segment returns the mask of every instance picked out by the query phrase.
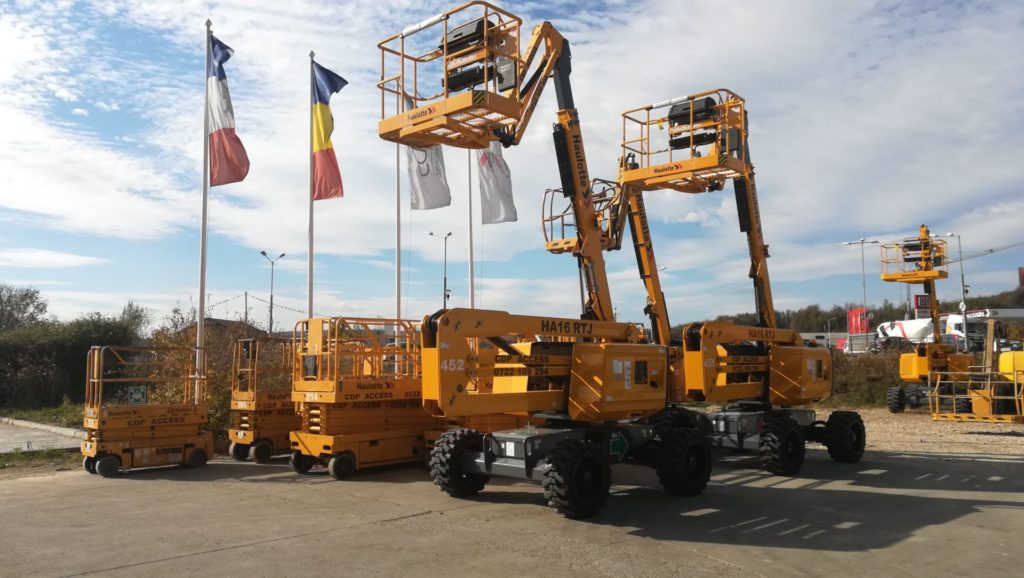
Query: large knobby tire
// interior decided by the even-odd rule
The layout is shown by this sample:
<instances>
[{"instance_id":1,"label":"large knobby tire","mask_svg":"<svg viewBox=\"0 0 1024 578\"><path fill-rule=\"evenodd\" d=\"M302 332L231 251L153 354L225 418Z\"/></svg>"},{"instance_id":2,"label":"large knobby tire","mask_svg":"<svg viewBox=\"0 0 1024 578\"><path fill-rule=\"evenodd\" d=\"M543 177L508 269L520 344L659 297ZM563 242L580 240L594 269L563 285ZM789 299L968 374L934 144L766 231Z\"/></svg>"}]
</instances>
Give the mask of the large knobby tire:
<instances>
[{"instance_id":1,"label":"large knobby tire","mask_svg":"<svg viewBox=\"0 0 1024 578\"><path fill-rule=\"evenodd\" d=\"M356 469L355 461L352 455L348 453L341 453L333 455L327 465L328 471L333 478L340 481L352 475Z\"/></svg>"},{"instance_id":2,"label":"large knobby tire","mask_svg":"<svg viewBox=\"0 0 1024 578\"><path fill-rule=\"evenodd\" d=\"M121 465L121 459L117 456L108 454L100 457L97 457L94 466L97 474L107 478L114 477L119 473Z\"/></svg>"},{"instance_id":3,"label":"large knobby tire","mask_svg":"<svg viewBox=\"0 0 1024 578\"><path fill-rule=\"evenodd\" d=\"M706 487L709 481L713 462L710 447L700 432L682 429L661 431L659 445L660 453L656 466L656 471L660 482L667 492L676 496L692 496L700 494Z\"/></svg>"},{"instance_id":4,"label":"large knobby tire","mask_svg":"<svg viewBox=\"0 0 1024 578\"><path fill-rule=\"evenodd\" d=\"M92 474L97 474L95 467L96 459L90 456L85 456L83 459L83 468L87 473Z\"/></svg>"},{"instance_id":5,"label":"large knobby tire","mask_svg":"<svg viewBox=\"0 0 1024 578\"><path fill-rule=\"evenodd\" d=\"M797 422L789 416L766 414L763 420L763 430L760 436L759 446L762 468L775 475L791 476L797 474L803 465L805 454L805 442L802 430Z\"/></svg>"},{"instance_id":6,"label":"large knobby tire","mask_svg":"<svg viewBox=\"0 0 1024 578\"><path fill-rule=\"evenodd\" d=\"M249 450L248 456L253 462L261 464L268 463L274 455L274 447L269 441L263 440L252 445Z\"/></svg>"},{"instance_id":7,"label":"large knobby tire","mask_svg":"<svg viewBox=\"0 0 1024 578\"><path fill-rule=\"evenodd\" d=\"M191 468L197 468L205 466L208 460L208 455L204 449L198 448L200 449L195 449L190 453L185 466Z\"/></svg>"},{"instance_id":8,"label":"large knobby tire","mask_svg":"<svg viewBox=\"0 0 1024 578\"><path fill-rule=\"evenodd\" d=\"M543 477L542 484L545 496L550 506L555 508L567 518L578 519L589 517L597 514L605 504L611 484L611 471L608 458L596 444L588 443L573 439L567 439L558 443L547 458L549 466Z\"/></svg>"},{"instance_id":9,"label":"large knobby tire","mask_svg":"<svg viewBox=\"0 0 1024 578\"><path fill-rule=\"evenodd\" d=\"M831 458L836 462L849 463L859 462L863 456L866 444L866 435L863 421L859 413L847 411L833 411L826 423L826 431L825 444Z\"/></svg>"},{"instance_id":10,"label":"large knobby tire","mask_svg":"<svg viewBox=\"0 0 1024 578\"><path fill-rule=\"evenodd\" d=\"M666 429L684 429L697 430L703 432L709 432L713 429L710 419L704 414L700 412L684 408L666 408L666 409L647 418L649 423L657 430Z\"/></svg>"},{"instance_id":11,"label":"large knobby tire","mask_svg":"<svg viewBox=\"0 0 1024 578\"><path fill-rule=\"evenodd\" d=\"M295 473L302 475L308 474L312 468L314 463L313 458L304 454L299 451L294 451L289 460L289 464Z\"/></svg>"},{"instance_id":12,"label":"large knobby tire","mask_svg":"<svg viewBox=\"0 0 1024 578\"><path fill-rule=\"evenodd\" d=\"M903 387L899 386L889 386L887 393L887 408L892 413L900 413L904 411L906 407L906 396Z\"/></svg>"},{"instance_id":13,"label":"large knobby tire","mask_svg":"<svg viewBox=\"0 0 1024 578\"><path fill-rule=\"evenodd\" d=\"M968 414L973 413L973 406L971 398L967 397L964 397L955 399L955 413L960 414Z\"/></svg>"},{"instance_id":14,"label":"large knobby tire","mask_svg":"<svg viewBox=\"0 0 1024 578\"><path fill-rule=\"evenodd\" d=\"M480 432L467 428L455 428L447 431L438 438L430 454L429 463L431 477L439 488L450 496L458 498L467 498L481 492L490 478L480 474L462 472L461 461L466 451L483 452L483 438Z\"/></svg>"}]
</instances>

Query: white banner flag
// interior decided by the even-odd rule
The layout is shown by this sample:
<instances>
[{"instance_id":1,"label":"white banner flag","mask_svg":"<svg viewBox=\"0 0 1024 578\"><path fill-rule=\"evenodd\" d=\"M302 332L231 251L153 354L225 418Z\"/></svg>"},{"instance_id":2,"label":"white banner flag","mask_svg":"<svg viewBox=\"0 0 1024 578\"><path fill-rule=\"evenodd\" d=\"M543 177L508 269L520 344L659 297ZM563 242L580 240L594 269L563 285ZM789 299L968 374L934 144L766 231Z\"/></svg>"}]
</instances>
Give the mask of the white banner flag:
<instances>
[{"instance_id":1,"label":"white banner flag","mask_svg":"<svg viewBox=\"0 0 1024 578\"><path fill-rule=\"evenodd\" d=\"M482 224L491 224L517 221L517 213L514 203L510 170L503 159L502 148L499 142L495 141L490 143L489 149L477 150L477 158L479 170L479 184L481 199Z\"/></svg>"},{"instance_id":2,"label":"white banner flag","mask_svg":"<svg viewBox=\"0 0 1024 578\"><path fill-rule=\"evenodd\" d=\"M438 146L424 148L406 147L407 153L407 165L410 181L410 201L412 210L429 210L449 206L451 202L450 188L447 184L442 146ZM405 98L405 111L413 109L414 105L411 98Z\"/></svg>"},{"instance_id":3,"label":"white banner flag","mask_svg":"<svg viewBox=\"0 0 1024 578\"><path fill-rule=\"evenodd\" d=\"M451 202L451 195L446 179L444 160L441 146L434 146L426 148L407 147L407 164L410 180L410 201L412 210L426 210L449 206Z\"/></svg>"}]
</instances>

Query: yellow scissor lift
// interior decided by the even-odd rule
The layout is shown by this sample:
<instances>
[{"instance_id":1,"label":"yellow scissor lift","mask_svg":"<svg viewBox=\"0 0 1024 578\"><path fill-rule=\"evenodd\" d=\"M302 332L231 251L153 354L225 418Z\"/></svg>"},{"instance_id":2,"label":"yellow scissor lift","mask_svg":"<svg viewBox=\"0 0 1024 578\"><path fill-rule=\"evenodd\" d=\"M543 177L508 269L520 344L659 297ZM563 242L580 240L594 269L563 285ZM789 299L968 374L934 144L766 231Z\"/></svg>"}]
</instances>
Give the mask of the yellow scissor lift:
<instances>
[{"instance_id":1,"label":"yellow scissor lift","mask_svg":"<svg viewBox=\"0 0 1024 578\"><path fill-rule=\"evenodd\" d=\"M292 363L291 340L269 337L238 339L234 346L231 380L231 407L233 427L228 430L230 443L229 454L238 461L249 459L257 463L267 463L273 456L290 451L289 433L300 428L301 419L295 408L291 393Z\"/></svg>"},{"instance_id":2,"label":"yellow scissor lift","mask_svg":"<svg viewBox=\"0 0 1024 578\"><path fill-rule=\"evenodd\" d=\"M425 431L442 428L437 419L426 414L421 408L420 394L418 329L410 321L335 317L302 320L295 325L294 338L292 388L292 402L301 405L301 426L290 434L291 464L296 473L308 473L314 465L325 465L332 476L339 480L364 467L425 460Z\"/></svg>"},{"instance_id":3,"label":"yellow scissor lift","mask_svg":"<svg viewBox=\"0 0 1024 578\"><path fill-rule=\"evenodd\" d=\"M120 471L143 467L173 465L202 467L213 453L212 433L205 428L208 421L205 374L195 369L196 350L187 348L148 348L95 346L88 352L86 390L83 425L87 435L81 444L84 470L110 478Z\"/></svg>"},{"instance_id":4,"label":"yellow scissor lift","mask_svg":"<svg viewBox=\"0 0 1024 578\"><path fill-rule=\"evenodd\" d=\"M340 480L365 467L424 461L429 447L450 427L468 424L483 431L526 424L522 417L499 415L477 416L469 420L448 420L429 415L422 409L421 394L422 385L419 326L411 321L338 317L303 320L296 325L291 399L301 408L301 426L290 434L292 454L291 465L297 473L308 473L314 465L325 465L332 476ZM481 353L493 359L494 351Z\"/></svg>"},{"instance_id":5,"label":"yellow scissor lift","mask_svg":"<svg viewBox=\"0 0 1024 578\"><path fill-rule=\"evenodd\" d=\"M951 375L967 376L974 361L973 354L958 353L955 345L942 343L937 295L935 281L948 278L946 242L931 235L927 226L921 225L917 236L907 238L897 243L886 243L881 246L882 280L923 286L929 302L929 312L933 333L931 342L917 344L914 351L901 354L899 364L900 377L904 384L890 387L887 393L887 408L894 413L902 412L908 404L912 408L928 404L934 415L941 413L969 413L969 405L966 400L966 380L949 379ZM946 375L945 379L935 379L938 374ZM958 396L965 401L954 403ZM934 396L940 389L941 396Z\"/></svg>"}]
</instances>

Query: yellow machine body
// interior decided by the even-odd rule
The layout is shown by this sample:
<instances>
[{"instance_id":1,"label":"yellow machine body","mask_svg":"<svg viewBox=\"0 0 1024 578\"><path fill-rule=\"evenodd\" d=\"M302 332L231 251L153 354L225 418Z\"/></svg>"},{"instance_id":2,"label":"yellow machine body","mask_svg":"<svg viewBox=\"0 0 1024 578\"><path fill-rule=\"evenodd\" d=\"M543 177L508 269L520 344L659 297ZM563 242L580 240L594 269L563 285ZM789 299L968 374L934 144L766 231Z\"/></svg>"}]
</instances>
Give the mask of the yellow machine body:
<instances>
[{"instance_id":1,"label":"yellow machine body","mask_svg":"<svg viewBox=\"0 0 1024 578\"><path fill-rule=\"evenodd\" d=\"M292 359L291 340L267 337L236 340L234 347L231 378L231 398L232 426L228 431L229 441L234 445L231 452L239 458L246 454L248 448L260 443L270 444L263 457L267 457L288 451L290 432L298 429L301 421L291 394Z\"/></svg>"},{"instance_id":2,"label":"yellow machine body","mask_svg":"<svg viewBox=\"0 0 1024 578\"><path fill-rule=\"evenodd\" d=\"M830 353L826 348L804 346L799 333L789 330L741 326L726 322L711 322L686 326L683 331L683 401L725 402L742 399L768 398L773 405L790 406L807 404L823 400L831 395L832 374Z\"/></svg>"},{"instance_id":3,"label":"yellow machine body","mask_svg":"<svg viewBox=\"0 0 1024 578\"><path fill-rule=\"evenodd\" d=\"M900 377L904 381L910 383L927 382L931 373L935 372L966 372L975 363L973 354L956 353L956 346L940 343L925 343L917 346L915 351L901 354L899 362Z\"/></svg>"},{"instance_id":4,"label":"yellow machine body","mask_svg":"<svg viewBox=\"0 0 1024 578\"><path fill-rule=\"evenodd\" d=\"M90 349L87 358L87 377L83 424L86 434L81 444L82 455L94 461L109 456L115 457L121 470L152 466L189 464L193 454L202 451L202 464L213 454L213 434L205 429L208 419L205 379L202 373L195 371L196 350L186 348L144 348L97 346Z\"/></svg>"},{"instance_id":5,"label":"yellow machine body","mask_svg":"<svg viewBox=\"0 0 1024 578\"><path fill-rule=\"evenodd\" d=\"M572 369L568 397L568 409L570 418L582 421L600 421L625 419L646 416L665 407L668 382L668 348L643 344L615 343L575 343L572 349Z\"/></svg>"},{"instance_id":6,"label":"yellow machine body","mask_svg":"<svg viewBox=\"0 0 1024 578\"><path fill-rule=\"evenodd\" d=\"M434 329L424 335L423 359L424 403L435 415L451 418L503 413L567 412L571 418L583 421L601 421L641 417L665 408L667 387L667 348L640 343L644 332L633 324L585 320L513 315L503 311L451 309L428 321ZM477 355L474 342L491 340L504 350L491 357Z\"/></svg>"}]
</instances>

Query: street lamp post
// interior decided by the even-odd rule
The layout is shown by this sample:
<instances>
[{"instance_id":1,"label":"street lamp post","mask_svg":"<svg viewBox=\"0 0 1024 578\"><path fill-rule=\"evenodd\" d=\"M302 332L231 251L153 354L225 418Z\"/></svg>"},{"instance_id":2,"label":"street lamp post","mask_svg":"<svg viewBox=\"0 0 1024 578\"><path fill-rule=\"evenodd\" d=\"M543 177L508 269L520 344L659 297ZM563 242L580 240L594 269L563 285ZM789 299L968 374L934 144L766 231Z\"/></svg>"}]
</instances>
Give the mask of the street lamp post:
<instances>
[{"instance_id":1,"label":"street lamp post","mask_svg":"<svg viewBox=\"0 0 1024 578\"><path fill-rule=\"evenodd\" d=\"M269 306L268 334L273 336L273 302L274 272L274 267L276 262L285 256L285 253L281 253L278 257L272 259L267 255L266 251L260 251L260 254L266 258L270 262L271 266L270 291Z\"/></svg>"},{"instance_id":2,"label":"street lamp post","mask_svg":"<svg viewBox=\"0 0 1024 578\"><path fill-rule=\"evenodd\" d=\"M830 350L832 348L831 327L831 322L838 317L832 317L827 320L827 346Z\"/></svg>"},{"instance_id":3,"label":"street lamp post","mask_svg":"<svg viewBox=\"0 0 1024 578\"><path fill-rule=\"evenodd\" d=\"M447 245L448 239L453 235L450 231L443 235L433 233L435 232L428 231L429 236L435 237L443 239L444 243L443 287L443 308L447 310L447 305L449 297L449 292L447 284Z\"/></svg>"},{"instance_id":4,"label":"street lamp post","mask_svg":"<svg viewBox=\"0 0 1024 578\"><path fill-rule=\"evenodd\" d=\"M862 264L862 279L863 301L862 303L863 309L865 349L863 350L867 351L869 343L869 334L867 330L867 307L866 284L866 271L864 251L865 244L876 244L880 242L876 240L867 240L863 238L858 239L860 240L844 242L843 245L847 246L859 244L861 248Z\"/></svg>"},{"instance_id":5,"label":"street lamp post","mask_svg":"<svg viewBox=\"0 0 1024 578\"><path fill-rule=\"evenodd\" d=\"M967 296L967 287L965 281L961 235L957 233L948 232L946 237L956 237L958 241L958 258L960 267L962 300L960 305L960 309L962 322L963 340L962 338L964 351L969 350L967 338L968 334L967 329L967 304L966 300Z\"/></svg>"}]
</instances>

